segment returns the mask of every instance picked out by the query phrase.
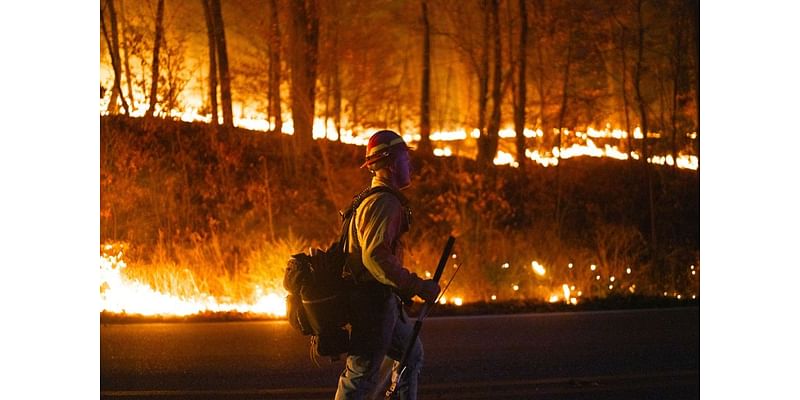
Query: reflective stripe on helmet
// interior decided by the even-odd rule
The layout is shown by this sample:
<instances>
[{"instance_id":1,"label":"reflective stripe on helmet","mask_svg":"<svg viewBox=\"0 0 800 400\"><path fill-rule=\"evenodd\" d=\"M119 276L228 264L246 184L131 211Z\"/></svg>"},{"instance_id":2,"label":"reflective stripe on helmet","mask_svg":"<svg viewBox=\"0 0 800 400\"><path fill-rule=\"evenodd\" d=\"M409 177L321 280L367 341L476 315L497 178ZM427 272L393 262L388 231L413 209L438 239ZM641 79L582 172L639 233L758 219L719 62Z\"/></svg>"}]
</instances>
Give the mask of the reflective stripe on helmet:
<instances>
[{"instance_id":1,"label":"reflective stripe on helmet","mask_svg":"<svg viewBox=\"0 0 800 400\"><path fill-rule=\"evenodd\" d=\"M384 143L376 146L371 149L370 150L366 157L368 159L373 156L377 153L389 147L393 146L397 144L404 143L403 137L399 137L394 139L388 143Z\"/></svg>"}]
</instances>

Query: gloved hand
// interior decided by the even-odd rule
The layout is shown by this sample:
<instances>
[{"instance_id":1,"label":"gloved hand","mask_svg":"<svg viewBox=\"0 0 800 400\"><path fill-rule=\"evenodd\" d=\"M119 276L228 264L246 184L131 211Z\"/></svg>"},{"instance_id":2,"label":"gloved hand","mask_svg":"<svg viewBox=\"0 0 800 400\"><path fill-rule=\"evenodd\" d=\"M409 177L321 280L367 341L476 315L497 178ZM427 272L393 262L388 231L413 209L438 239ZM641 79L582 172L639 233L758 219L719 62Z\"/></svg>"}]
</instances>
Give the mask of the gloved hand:
<instances>
[{"instance_id":1,"label":"gloved hand","mask_svg":"<svg viewBox=\"0 0 800 400\"><path fill-rule=\"evenodd\" d=\"M438 283L431 279L423 280L419 291L418 296L427 302L434 302L440 292L440 287Z\"/></svg>"}]
</instances>

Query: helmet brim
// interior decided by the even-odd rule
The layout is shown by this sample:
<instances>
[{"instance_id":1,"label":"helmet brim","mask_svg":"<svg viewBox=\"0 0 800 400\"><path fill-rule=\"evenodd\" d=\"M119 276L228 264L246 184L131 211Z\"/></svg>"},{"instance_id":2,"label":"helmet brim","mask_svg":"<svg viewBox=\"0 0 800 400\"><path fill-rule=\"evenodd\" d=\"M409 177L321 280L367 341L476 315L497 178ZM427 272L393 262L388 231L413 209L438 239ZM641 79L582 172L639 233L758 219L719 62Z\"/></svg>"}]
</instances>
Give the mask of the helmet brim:
<instances>
[{"instance_id":1,"label":"helmet brim","mask_svg":"<svg viewBox=\"0 0 800 400\"><path fill-rule=\"evenodd\" d=\"M384 150L371 156L371 157L366 159L364 163L359 168L364 168L376 163L382 159L389 156L392 151L396 151L397 147L403 147L406 151L411 152L417 149L413 146L409 145L403 141L384 149Z\"/></svg>"}]
</instances>

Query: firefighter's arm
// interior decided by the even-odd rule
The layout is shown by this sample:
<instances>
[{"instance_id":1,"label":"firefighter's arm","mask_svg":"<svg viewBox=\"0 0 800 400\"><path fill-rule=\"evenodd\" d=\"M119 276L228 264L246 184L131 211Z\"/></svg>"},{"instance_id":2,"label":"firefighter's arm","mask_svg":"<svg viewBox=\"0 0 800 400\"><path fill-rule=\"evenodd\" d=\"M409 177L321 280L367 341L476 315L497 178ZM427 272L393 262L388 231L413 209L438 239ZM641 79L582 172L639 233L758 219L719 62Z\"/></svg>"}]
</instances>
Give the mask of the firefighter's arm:
<instances>
[{"instance_id":1,"label":"firefighter's arm","mask_svg":"<svg viewBox=\"0 0 800 400\"><path fill-rule=\"evenodd\" d=\"M423 280L403 267L400 261L392 252L392 243L399 237L402 224L403 212L402 205L393 196L386 194L378 194L359 211L363 212L359 217L359 238L362 244L362 262L367 269L380 283L397 288L402 297L410 297L421 292L423 285Z\"/></svg>"}]
</instances>

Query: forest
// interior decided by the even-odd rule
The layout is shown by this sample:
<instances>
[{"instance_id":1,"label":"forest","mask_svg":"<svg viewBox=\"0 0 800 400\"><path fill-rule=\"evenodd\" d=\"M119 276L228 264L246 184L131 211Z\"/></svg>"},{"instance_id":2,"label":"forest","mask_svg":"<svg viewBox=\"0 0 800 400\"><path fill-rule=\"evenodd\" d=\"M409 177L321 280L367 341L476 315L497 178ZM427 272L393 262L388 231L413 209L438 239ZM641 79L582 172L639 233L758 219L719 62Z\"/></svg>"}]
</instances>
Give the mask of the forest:
<instances>
[{"instance_id":1,"label":"forest","mask_svg":"<svg viewBox=\"0 0 800 400\"><path fill-rule=\"evenodd\" d=\"M430 273L448 233L459 237L453 269L463 269L447 293L466 302L524 299L567 302L612 295L699 296L700 209L699 128L699 2L659 0L597 1L513 0L405 0L333 1L302 0L192 1L187 2L103 0L100 12L100 136L101 248L125 249L126 277L181 298L204 296L252 303L262 290L281 293L280 281L288 256L312 246L324 247L338 232L338 213L369 181L368 171L358 169L368 134L382 128L395 129L414 145L414 182L409 190L415 223L406 239L406 265L421 276ZM571 156L568 150L584 146L602 150L595 156Z\"/></svg>"}]
</instances>

